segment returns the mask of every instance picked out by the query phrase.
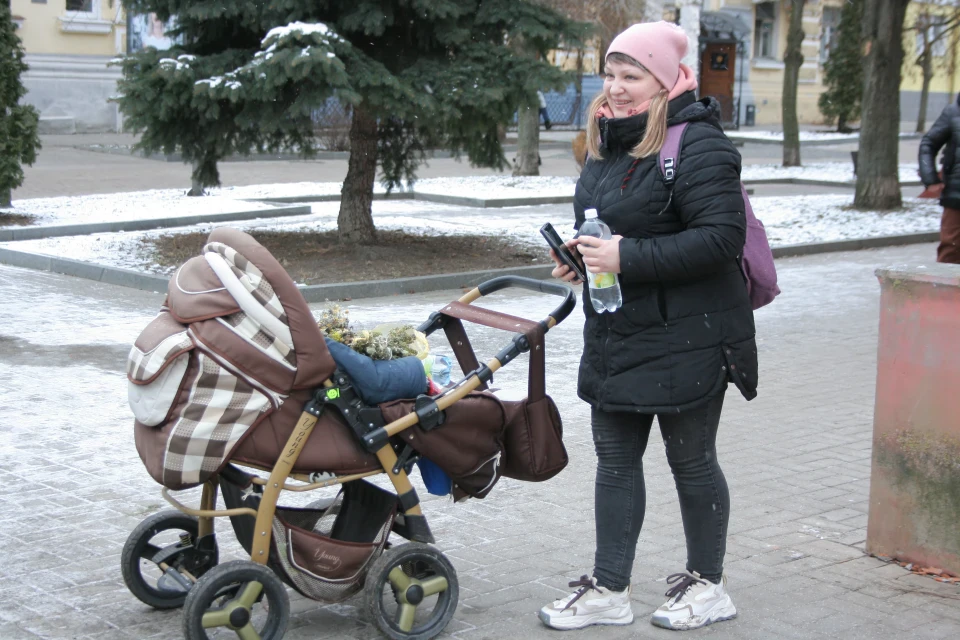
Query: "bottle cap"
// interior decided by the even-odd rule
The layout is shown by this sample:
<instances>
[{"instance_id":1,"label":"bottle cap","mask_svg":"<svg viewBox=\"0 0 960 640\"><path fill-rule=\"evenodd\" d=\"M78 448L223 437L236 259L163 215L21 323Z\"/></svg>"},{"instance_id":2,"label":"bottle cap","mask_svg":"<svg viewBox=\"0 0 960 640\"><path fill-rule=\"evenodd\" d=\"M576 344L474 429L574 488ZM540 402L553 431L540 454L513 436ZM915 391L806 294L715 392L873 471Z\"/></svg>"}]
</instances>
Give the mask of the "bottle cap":
<instances>
[{"instance_id":1,"label":"bottle cap","mask_svg":"<svg viewBox=\"0 0 960 640\"><path fill-rule=\"evenodd\" d=\"M590 219L598 217L598 213L597 209L593 208L588 208L584 212L585 219Z\"/></svg>"}]
</instances>

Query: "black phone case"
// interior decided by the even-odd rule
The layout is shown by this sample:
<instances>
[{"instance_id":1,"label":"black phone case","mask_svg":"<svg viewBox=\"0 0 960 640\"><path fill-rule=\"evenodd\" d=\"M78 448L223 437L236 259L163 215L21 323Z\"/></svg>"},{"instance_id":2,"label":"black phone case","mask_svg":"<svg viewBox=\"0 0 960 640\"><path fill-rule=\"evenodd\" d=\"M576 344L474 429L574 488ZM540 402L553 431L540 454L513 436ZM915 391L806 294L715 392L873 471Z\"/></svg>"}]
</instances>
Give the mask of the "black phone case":
<instances>
[{"instance_id":1,"label":"black phone case","mask_svg":"<svg viewBox=\"0 0 960 640\"><path fill-rule=\"evenodd\" d=\"M571 269L580 281L585 282L586 280L585 273L578 262L564 244L562 240L553 227L551 223L547 222L541 227L540 232L557 255L559 259Z\"/></svg>"}]
</instances>

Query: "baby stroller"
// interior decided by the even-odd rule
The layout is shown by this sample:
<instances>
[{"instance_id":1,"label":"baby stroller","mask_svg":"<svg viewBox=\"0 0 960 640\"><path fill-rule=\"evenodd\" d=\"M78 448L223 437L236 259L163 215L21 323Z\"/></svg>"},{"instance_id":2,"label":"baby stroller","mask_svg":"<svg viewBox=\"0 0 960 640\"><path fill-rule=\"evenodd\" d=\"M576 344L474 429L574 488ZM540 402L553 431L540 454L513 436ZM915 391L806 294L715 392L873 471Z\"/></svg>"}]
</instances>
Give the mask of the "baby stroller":
<instances>
[{"instance_id":1,"label":"baby stroller","mask_svg":"<svg viewBox=\"0 0 960 640\"><path fill-rule=\"evenodd\" d=\"M560 416L544 388L544 334L572 311L576 298L568 286L511 276L489 280L432 315L418 329L427 335L442 328L466 376L444 393L366 406L348 376L337 369L304 298L279 263L248 234L222 227L211 233L201 255L184 263L171 278L164 307L136 340L128 360L129 400L135 415L135 442L142 461L174 509L154 514L133 530L124 546L121 562L125 584L139 600L159 610L183 607L182 630L188 640L222 637L276 639L284 636L291 610L284 583L310 599L337 603L361 591L369 616L386 637L397 639L432 638L442 632L458 606L458 579L452 564L432 544L434 539L408 475L420 455L432 461L452 479L454 499L484 498L502 475L528 481L549 479L566 465ZM507 287L519 287L562 297L563 301L544 321L534 322L470 305L478 298ZM527 399L504 402L485 389L495 372L525 351L531 353ZM513 332L511 342L485 364L479 364L463 326L463 320ZM250 559L220 563L214 521L229 516L237 539ZM280 493L308 491L340 485L337 497L298 507L279 505ZM202 486L199 508L186 507L169 492ZM385 473L394 491L385 490L365 479ZM410 542L390 545L391 532Z\"/></svg>"}]
</instances>

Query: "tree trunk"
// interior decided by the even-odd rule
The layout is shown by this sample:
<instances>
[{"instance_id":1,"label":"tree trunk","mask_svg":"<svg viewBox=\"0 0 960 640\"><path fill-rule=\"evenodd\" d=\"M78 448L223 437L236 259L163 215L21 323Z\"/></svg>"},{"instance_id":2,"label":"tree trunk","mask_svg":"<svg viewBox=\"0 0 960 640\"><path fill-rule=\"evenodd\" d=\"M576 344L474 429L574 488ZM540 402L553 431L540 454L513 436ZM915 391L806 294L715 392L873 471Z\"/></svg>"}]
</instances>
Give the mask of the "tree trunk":
<instances>
[{"instance_id":1,"label":"tree trunk","mask_svg":"<svg viewBox=\"0 0 960 640\"><path fill-rule=\"evenodd\" d=\"M191 189L187 193L187 195L193 197L206 195L206 193L201 182L197 176L197 172L195 168L191 178Z\"/></svg>"},{"instance_id":2,"label":"tree trunk","mask_svg":"<svg viewBox=\"0 0 960 640\"><path fill-rule=\"evenodd\" d=\"M205 155L199 160L195 160L192 164L191 182L192 184L190 191L186 194L189 196L202 196L206 195L205 188L219 185L219 174L217 166L218 157L210 155Z\"/></svg>"},{"instance_id":3,"label":"tree trunk","mask_svg":"<svg viewBox=\"0 0 960 640\"><path fill-rule=\"evenodd\" d=\"M694 78L700 79L700 61L699 38L701 30L701 0L680 0L680 27L686 32L688 39L688 50L682 61L692 69Z\"/></svg>"},{"instance_id":4,"label":"tree trunk","mask_svg":"<svg viewBox=\"0 0 960 640\"><path fill-rule=\"evenodd\" d=\"M373 189L376 177L378 129L376 118L361 107L354 107L350 133L350 151L347 174L343 184L338 222L339 240L344 243L361 244L372 244L377 238L372 216Z\"/></svg>"},{"instance_id":5,"label":"tree trunk","mask_svg":"<svg viewBox=\"0 0 960 640\"><path fill-rule=\"evenodd\" d=\"M864 85L856 186L854 205L860 209L883 210L895 209L902 206L898 167L900 111L898 98L903 58L902 34L906 10L909 0L876 0L865 3L863 21Z\"/></svg>"},{"instance_id":6,"label":"tree trunk","mask_svg":"<svg viewBox=\"0 0 960 640\"><path fill-rule=\"evenodd\" d=\"M643 22L655 22L663 20L664 6L664 0L646 0L643 4Z\"/></svg>"},{"instance_id":7,"label":"tree trunk","mask_svg":"<svg viewBox=\"0 0 960 640\"><path fill-rule=\"evenodd\" d=\"M845 114L841 114L838 118L837 127L837 132L842 133L848 133L851 131L847 125L847 119Z\"/></svg>"},{"instance_id":8,"label":"tree trunk","mask_svg":"<svg viewBox=\"0 0 960 640\"><path fill-rule=\"evenodd\" d=\"M12 206L12 202L11 195L12 193L10 189L0 189L0 209L6 208L10 208Z\"/></svg>"},{"instance_id":9,"label":"tree trunk","mask_svg":"<svg viewBox=\"0 0 960 640\"><path fill-rule=\"evenodd\" d=\"M802 44L804 37L803 16L805 0L789 0L790 17L784 61L785 65L782 92L783 152L783 167L801 166L801 161L797 105L799 73L804 60L802 53Z\"/></svg>"},{"instance_id":10,"label":"tree trunk","mask_svg":"<svg viewBox=\"0 0 960 640\"><path fill-rule=\"evenodd\" d=\"M922 84L916 130L917 133L925 133L926 126L925 126L929 95L929 89L933 77L932 58L929 45L928 44L921 58L920 64L922 71Z\"/></svg>"},{"instance_id":11,"label":"tree trunk","mask_svg":"<svg viewBox=\"0 0 960 640\"><path fill-rule=\"evenodd\" d=\"M521 105L518 111L518 147L513 176L539 176L539 113L537 105Z\"/></svg>"}]
</instances>

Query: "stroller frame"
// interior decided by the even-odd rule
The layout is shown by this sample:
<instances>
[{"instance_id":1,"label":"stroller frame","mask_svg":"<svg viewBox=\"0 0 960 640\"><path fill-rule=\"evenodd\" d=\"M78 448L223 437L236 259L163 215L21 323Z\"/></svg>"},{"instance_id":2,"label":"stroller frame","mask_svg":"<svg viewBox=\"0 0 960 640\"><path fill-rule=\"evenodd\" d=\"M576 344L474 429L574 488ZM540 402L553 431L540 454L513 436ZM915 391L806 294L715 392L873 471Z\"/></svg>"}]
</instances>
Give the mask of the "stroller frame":
<instances>
[{"instance_id":1,"label":"stroller frame","mask_svg":"<svg viewBox=\"0 0 960 640\"><path fill-rule=\"evenodd\" d=\"M219 473L203 483L199 509L186 506L173 497L167 487L160 490L165 500L180 512L198 519L194 546L206 539L214 546L215 518L251 515L256 520L248 561L262 567L254 578L235 591L233 600L208 611L208 606L225 591L222 584L201 605L191 606L191 600L204 599L197 591L207 573L197 577L185 569L177 569L161 561L158 566L187 592L183 628L187 638L205 638L204 628L227 627L244 640L261 637L249 622L252 606L265 596L271 597L267 565L270 556L274 519L282 491L304 492L339 485L386 473L396 492L403 524L398 526L396 517L388 530L417 543L435 542L408 474L414 461L408 447L398 455L390 439L417 424L428 430L439 423L443 411L492 379L494 373L531 347L524 333L518 333L498 354L437 396L419 396L415 410L383 426L359 420L357 409L364 407L354 393L341 394L336 383L349 388L349 379L338 372L312 392L276 463L270 469L245 462L238 464L269 473L267 478L243 474L228 461ZM376 620L381 631L391 638L432 638L443 630L455 611L457 592L455 572L440 552L432 549L449 569L448 574L423 580L404 574L398 561L386 574L399 606L397 620ZM316 480L316 475L292 472L319 418L329 405L339 410L366 450L376 455L382 469ZM460 304L469 305L481 297L506 288L516 287L563 297L563 302L538 324L544 334L565 319L577 303L572 289L566 285L515 276L504 276L484 282L458 299ZM257 509L246 507L216 509L219 478L240 474L263 489ZM452 588L452 605L441 621L434 619L428 628L413 628L417 608L424 597ZM289 604L270 601L272 611L279 603L281 620L266 629L264 638L281 638L285 630ZM436 311L417 329L427 335L444 326L448 318ZM508 319L512 316L485 309L487 315ZM213 567L217 569L239 564L250 565L245 561L236 561ZM282 584L274 577L286 600ZM384 584L374 585L381 593Z\"/></svg>"}]
</instances>

